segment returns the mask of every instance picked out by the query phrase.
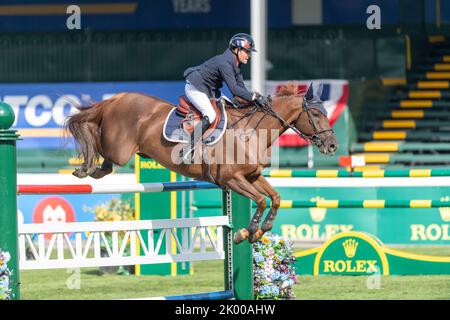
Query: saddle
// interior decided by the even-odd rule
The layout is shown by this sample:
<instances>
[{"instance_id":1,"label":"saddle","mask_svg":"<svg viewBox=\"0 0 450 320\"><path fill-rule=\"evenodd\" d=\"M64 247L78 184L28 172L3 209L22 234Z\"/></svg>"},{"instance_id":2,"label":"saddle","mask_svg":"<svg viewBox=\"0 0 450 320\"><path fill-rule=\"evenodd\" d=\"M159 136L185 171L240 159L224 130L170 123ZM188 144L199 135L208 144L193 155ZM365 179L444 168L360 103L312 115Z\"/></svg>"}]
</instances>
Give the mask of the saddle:
<instances>
[{"instance_id":1,"label":"saddle","mask_svg":"<svg viewBox=\"0 0 450 320\"><path fill-rule=\"evenodd\" d=\"M176 109L176 113L184 118L181 123L182 128L189 134L193 133L194 128L198 122L200 122L202 117L202 113L191 103L185 95L179 96L179 103ZM216 114L215 120L204 134L204 137L208 137L209 135L217 126L219 124L222 117L222 111L218 108L216 100L211 99L210 102L213 107Z\"/></svg>"},{"instance_id":2,"label":"saddle","mask_svg":"<svg viewBox=\"0 0 450 320\"><path fill-rule=\"evenodd\" d=\"M202 115L200 111L191 103L185 95L179 97L179 104L170 111L164 124L163 135L165 139L171 142L175 142L190 143L190 136L193 131L196 124L200 122ZM225 110L225 99L220 99L219 101L211 100L211 103L216 113L216 117L215 120L204 134L203 137L203 142L207 145L213 145L221 138L225 130L227 123L227 118Z\"/></svg>"}]
</instances>

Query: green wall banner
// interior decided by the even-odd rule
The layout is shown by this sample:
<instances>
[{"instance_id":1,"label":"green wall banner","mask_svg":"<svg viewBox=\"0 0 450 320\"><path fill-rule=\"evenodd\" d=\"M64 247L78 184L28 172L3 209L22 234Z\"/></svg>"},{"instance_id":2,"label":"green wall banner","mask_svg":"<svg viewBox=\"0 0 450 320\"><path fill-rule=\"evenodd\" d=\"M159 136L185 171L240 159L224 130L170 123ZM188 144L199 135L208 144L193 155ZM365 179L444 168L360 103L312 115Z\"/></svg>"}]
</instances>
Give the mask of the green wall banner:
<instances>
[{"instance_id":1,"label":"green wall banner","mask_svg":"<svg viewBox=\"0 0 450 320\"><path fill-rule=\"evenodd\" d=\"M346 232L356 230L367 232L380 238L384 243L393 244L418 245L450 245L450 187L425 186L405 187L389 187L385 186L371 187L347 187L348 178L342 178L342 187L290 187L275 186L276 190L281 194L282 206L279 211L272 231L291 241L296 241L305 243L324 242L340 232ZM414 199L419 199L449 202L449 207L429 208L403 208L399 207L389 208L314 208L283 208L283 203L293 200L293 204L300 201L325 201L334 199L342 201L353 200L374 200L381 199L386 200L386 204ZM220 193L216 190L205 191L200 190L194 192L194 205L191 209L194 215L215 215L220 213ZM410 178L411 185L420 178ZM321 179L326 182L334 179ZM303 186L308 184L304 181Z\"/></svg>"}]
</instances>

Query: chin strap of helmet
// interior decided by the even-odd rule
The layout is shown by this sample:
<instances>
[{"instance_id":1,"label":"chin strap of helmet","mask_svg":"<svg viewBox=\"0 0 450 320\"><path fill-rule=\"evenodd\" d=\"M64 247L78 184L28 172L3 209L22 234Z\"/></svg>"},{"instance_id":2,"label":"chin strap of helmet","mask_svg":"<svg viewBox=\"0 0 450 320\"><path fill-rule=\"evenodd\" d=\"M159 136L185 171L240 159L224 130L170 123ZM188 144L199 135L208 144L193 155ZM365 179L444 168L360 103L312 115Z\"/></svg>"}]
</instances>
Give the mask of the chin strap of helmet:
<instances>
[{"instance_id":1,"label":"chin strap of helmet","mask_svg":"<svg viewBox=\"0 0 450 320\"><path fill-rule=\"evenodd\" d=\"M234 47L235 48L230 48L231 51L235 56L238 63L239 66L241 63L238 56L239 50L243 50L237 47ZM237 50L235 54L234 49L236 49L237 48Z\"/></svg>"}]
</instances>

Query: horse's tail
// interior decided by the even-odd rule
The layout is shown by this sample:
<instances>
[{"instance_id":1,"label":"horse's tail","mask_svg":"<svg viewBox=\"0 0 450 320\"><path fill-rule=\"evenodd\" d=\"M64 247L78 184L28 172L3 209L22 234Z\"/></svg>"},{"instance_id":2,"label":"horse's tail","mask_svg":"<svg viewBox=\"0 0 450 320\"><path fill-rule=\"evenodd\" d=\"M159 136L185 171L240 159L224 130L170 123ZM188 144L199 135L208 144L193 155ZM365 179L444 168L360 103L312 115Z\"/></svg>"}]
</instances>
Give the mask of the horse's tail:
<instances>
[{"instance_id":1,"label":"horse's tail","mask_svg":"<svg viewBox=\"0 0 450 320\"><path fill-rule=\"evenodd\" d=\"M88 172L92 172L95 168L100 155L99 148L100 147L99 142L100 140L98 134L102 119L103 111L103 107L102 109L103 102L94 103L87 107L79 108L80 112L68 116L64 125L65 130L73 136L77 144L77 150L78 156L84 158L84 165L83 165Z\"/></svg>"}]
</instances>

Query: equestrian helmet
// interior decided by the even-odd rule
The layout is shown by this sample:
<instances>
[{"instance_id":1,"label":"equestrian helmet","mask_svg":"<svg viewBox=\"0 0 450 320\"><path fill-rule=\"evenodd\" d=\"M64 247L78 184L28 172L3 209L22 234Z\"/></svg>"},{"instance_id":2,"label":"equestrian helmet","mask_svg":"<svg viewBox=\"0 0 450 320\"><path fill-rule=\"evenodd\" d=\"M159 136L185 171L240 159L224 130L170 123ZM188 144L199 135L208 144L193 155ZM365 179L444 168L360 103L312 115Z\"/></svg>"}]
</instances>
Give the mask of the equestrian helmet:
<instances>
[{"instance_id":1,"label":"equestrian helmet","mask_svg":"<svg viewBox=\"0 0 450 320\"><path fill-rule=\"evenodd\" d=\"M251 51L256 52L255 45L255 43L253 39L249 34L243 33L239 33L234 35L233 35L229 43L229 48L233 50L236 48L243 49L249 51Z\"/></svg>"}]
</instances>

